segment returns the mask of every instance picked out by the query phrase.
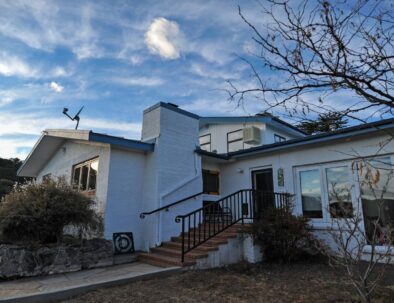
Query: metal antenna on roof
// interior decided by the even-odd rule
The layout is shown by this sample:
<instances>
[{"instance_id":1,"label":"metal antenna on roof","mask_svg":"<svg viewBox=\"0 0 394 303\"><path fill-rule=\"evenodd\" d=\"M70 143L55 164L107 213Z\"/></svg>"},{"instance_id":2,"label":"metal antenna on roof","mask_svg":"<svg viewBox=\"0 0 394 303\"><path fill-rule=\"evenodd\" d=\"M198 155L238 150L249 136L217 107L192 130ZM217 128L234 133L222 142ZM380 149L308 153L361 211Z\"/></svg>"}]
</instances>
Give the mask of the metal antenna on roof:
<instances>
[{"instance_id":1,"label":"metal antenna on roof","mask_svg":"<svg viewBox=\"0 0 394 303\"><path fill-rule=\"evenodd\" d=\"M79 125L80 119L79 115L83 109L84 107L83 105L74 117L71 117L68 113L68 108L64 108L63 110L63 114L67 116L67 117L73 121L76 120L77 122L75 129L76 130L77 130Z\"/></svg>"}]
</instances>

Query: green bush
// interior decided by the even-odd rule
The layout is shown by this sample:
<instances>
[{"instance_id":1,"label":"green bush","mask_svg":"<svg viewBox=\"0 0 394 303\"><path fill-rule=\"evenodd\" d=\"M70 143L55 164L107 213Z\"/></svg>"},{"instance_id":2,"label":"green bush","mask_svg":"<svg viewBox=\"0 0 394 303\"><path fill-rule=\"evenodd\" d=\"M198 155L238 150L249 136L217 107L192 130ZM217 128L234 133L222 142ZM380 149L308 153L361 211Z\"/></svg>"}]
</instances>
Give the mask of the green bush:
<instances>
[{"instance_id":1,"label":"green bush","mask_svg":"<svg viewBox=\"0 0 394 303\"><path fill-rule=\"evenodd\" d=\"M2 240L13 243L27 242L28 243L40 243L44 244L58 242L62 240L65 227L70 226L80 234L88 232L93 233L101 232L102 226L102 222L101 218L94 209L94 201L80 193L76 191L61 178L56 181L50 180L44 183L31 183L17 187L9 194L5 196L0 206L0 235Z\"/></svg>"},{"instance_id":2,"label":"green bush","mask_svg":"<svg viewBox=\"0 0 394 303\"><path fill-rule=\"evenodd\" d=\"M269 208L265 210L260 219L254 221L252 230L255 241L257 243L261 246L264 261L272 261L290 263L306 255L306 250L312 242L312 236L308 222L308 219L301 216L293 216L291 208Z\"/></svg>"}]
</instances>

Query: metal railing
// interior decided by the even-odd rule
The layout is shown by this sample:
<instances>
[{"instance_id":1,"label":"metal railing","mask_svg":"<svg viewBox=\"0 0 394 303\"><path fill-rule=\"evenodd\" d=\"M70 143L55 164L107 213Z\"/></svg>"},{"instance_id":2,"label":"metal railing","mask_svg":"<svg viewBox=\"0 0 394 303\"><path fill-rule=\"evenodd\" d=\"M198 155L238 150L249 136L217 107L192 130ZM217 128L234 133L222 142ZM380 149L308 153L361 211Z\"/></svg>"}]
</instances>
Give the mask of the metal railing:
<instances>
[{"instance_id":1,"label":"metal railing","mask_svg":"<svg viewBox=\"0 0 394 303\"><path fill-rule=\"evenodd\" d=\"M290 194L286 193L270 193L249 189L244 189L236 192L184 215L180 215L175 218L176 222L182 225L181 239L182 259L184 263L185 254L204 243L233 225L239 222L244 223L244 219L254 219L259 217L267 207L274 207L279 208L290 207Z\"/></svg>"},{"instance_id":2,"label":"metal railing","mask_svg":"<svg viewBox=\"0 0 394 303\"><path fill-rule=\"evenodd\" d=\"M140 214L140 218L144 220L145 216L150 215L154 213L160 212L160 211L164 210L168 211L169 208L174 206L191 199L201 195L205 193L204 192L200 192L200 193L195 194L182 199L167 205L156 209L149 212L144 212Z\"/></svg>"}]
</instances>

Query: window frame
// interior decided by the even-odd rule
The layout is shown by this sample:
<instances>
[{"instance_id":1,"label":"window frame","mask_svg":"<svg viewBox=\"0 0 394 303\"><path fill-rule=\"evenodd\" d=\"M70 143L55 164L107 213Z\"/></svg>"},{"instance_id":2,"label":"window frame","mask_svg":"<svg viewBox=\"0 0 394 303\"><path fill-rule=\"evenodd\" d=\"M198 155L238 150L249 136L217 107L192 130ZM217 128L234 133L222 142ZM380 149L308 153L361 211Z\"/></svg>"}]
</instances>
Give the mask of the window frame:
<instances>
[{"instance_id":1,"label":"window frame","mask_svg":"<svg viewBox=\"0 0 394 303\"><path fill-rule=\"evenodd\" d=\"M238 129L233 131L227 132L227 150L228 154L230 152L229 147L230 144L236 142L242 141L242 148L238 150L242 150L244 149L243 134L243 129ZM229 138L229 135L233 133L239 132L241 131L242 133L242 137L241 139L231 140L230 142ZM234 150L233 152L235 152Z\"/></svg>"},{"instance_id":2,"label":"window frame","mask_svg":"<svg viewBox=\"0 0 394 303\"><path fill-rule=\"evenodd\" d=\"M274 134L274 142L277 143L284 142L288 140L284 137L277 134Z\"/></svg>"},{"instance_id":3,"label":"window frame","mask_svg":"<svg viewBox=\"0 0 394 303\"><path fill-rule=\"evenodd\" d=\"M362 228L364 233L366 233L367 232L365 224L366 224L364 213L362 197L362 190L360 182L361 177L358 172L359 171L357 165L355 171L356 171L357 191L358 196L360 200L359 203L360 206L358 210L361 215L363 221L362 224ZM364 158L370 161L374 161L374 159L388 158L390 162L390 164L393 168L394 170L394 155L392 154L384 154L382 155L377 155L370 157L368 157ZM370 253L370 250L372 247L371 243L365 246L364 252ZM384 247L384 252L387 248L387 245L383 245L375 244L375 248L378 248L383 249ZM392 246L392 254L394 254L394 246Z\"/></svg>"},{"instance_id":4,"label":"window frame","mask_svg":"<svg viewBox=\"0 0 394 303\"><path fill-rule=\"evenodd\" d=\"M340 162L336 162L296 167L295 171L296 183L296 195L297 203L299 207L298 209L300 214L303 214L301 190L301 183L300 172L305 171L315 170L319 170L319 177L321 192L322 218L309 218L312 224L318 227L321 223L325 226L330 223L334 220L345 220L346 218L339 217L335 218L331 216L329 209L329 194L326 171L327 168L347 167L348 175L348 180L350 187L350 191L353 210L353 215L360 211L358 205L358 201L356 201L359 196L357 192L359 191L358 187L357 172L352 170L351 166L351 162L347 161L342 161Z\"/></svg>"},{"instance_id":5,"label":"window frame","mask_svg":"<svg viewBox=\"0 0 394 303\"><path fill-rule=\"evenodd\" d=\"M79 191L79 192L88 194L89 195L95 195L97 188L97 182L99 169L97 167L96 180L95 189L89 189L90 179L90 175L91 163L96 162L96 160L99 165L99 157L97 156L95 157L73 165L72 168L71 181L72 187ZM81 190L81 183L83 171L83 166L88 166L87 178L86 183L86 188L85 190ZM74 185L75 170L79 168L80 169L79 173L78 186Z\"/></svg>"},{"instance_id":6,"label":"window frame","mask_svg":"<svg viewBox=\"0 0 394 303\"><path fill-rule=\"evenodd\" d=\"M200 149L205 150L211 152L212 147L211 144L211 135L210 133L205 135L199 136L199 139ZM204 137L206 137L209 136L209 142L207 143L202 144L200 143L200 139ZM209 145L209 150L203 149L202 147L204 146L208 145Z\"/></svg>"},{"instance_id":7,"label":"window frame","mask_svg":"<svg viewBox=\"0 0 394 303\"><path fill-rule=\"evenodd\" d=\"M203 169L202 172L203 184L203 188L204 194L209 195L220 195L220 171L216 171L205 169ZM218 180L217 181L217 191L213 192L206 192L204 188L204 173L213 174L211 175L216 175Z\"/></svg>"}]
</instances>

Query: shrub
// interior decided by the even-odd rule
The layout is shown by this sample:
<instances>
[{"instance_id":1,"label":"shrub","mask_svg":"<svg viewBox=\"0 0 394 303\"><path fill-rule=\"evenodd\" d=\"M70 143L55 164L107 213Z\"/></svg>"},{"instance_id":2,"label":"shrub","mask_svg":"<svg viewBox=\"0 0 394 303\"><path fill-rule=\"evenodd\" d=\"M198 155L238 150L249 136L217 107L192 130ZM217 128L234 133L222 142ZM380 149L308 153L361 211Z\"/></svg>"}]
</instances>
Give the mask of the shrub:
<instances>
[{"instance_id":1,"label":"shrub","mask_svg":"<svg viewBox=\"0 0 394 303\"><path fill-rule=\"evenodd\" d=\"M306 250L312 242L312 235L308 223L308 219L301 216L293 216L291 208L285 207L287 208L267 208L258 220L255 220L252 231L256 243L261 245L264 261L276 261L288 263L295 261L306 254Z\"/></svg>"},{"instance_id":2,"label":"shrub","mask_svg":"<svg viewBox=\"0 0 394 303\"><path fill-rule=\"evenodd\" d=\"M94 209L94 201L75 190L65 182L64 178L61 178L56 181L52 180L42 183L31 183L17 187L9 194L4 197L3 201L0 205L0 234L3 240L14 243L20 242L37 243L47 244L48 243L61 242L65 226L72 226L80 232L97 232L101 230L102 226L102 222L101 218Z\"/></svg>"},{"instance_id":3,"label":"shrub","mask_svg":"<svg viewBox=\"0 0 394 303\"><path fill-rule=\"evenodd\" d=\"M0 202L4 196L12 191L15 182L7 179L0 179Z\"/></svg>"}]
</instances>

